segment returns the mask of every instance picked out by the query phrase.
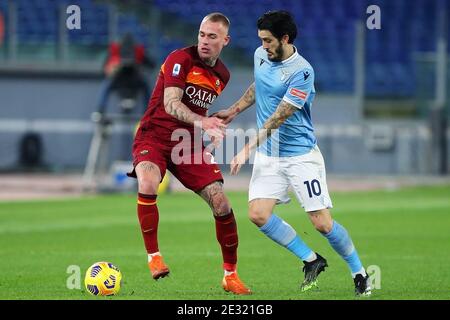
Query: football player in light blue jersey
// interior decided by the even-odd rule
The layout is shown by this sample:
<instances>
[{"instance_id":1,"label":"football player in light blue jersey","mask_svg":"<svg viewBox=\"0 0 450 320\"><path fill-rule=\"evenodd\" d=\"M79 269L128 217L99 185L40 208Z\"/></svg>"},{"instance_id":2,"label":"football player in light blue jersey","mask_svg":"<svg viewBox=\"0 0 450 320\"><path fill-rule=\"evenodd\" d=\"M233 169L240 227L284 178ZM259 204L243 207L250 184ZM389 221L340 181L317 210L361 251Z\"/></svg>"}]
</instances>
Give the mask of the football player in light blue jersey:
<instances>
[{"instance_id":1,"label":"football player in light blue jersey","mask_svg":"<svg viewBox=\"0 0 450 320\"><path fill-rule=\"evenodd\" d=\"M273 212L275 205L289 202L288 187L292 188L298 200L307 213L315 228L327 239L334 250L345 260L351 271L357 295L370 295L371 291L369 279L346 229L332 218L329 210L333 206L328 193L324 160L318 147L311 118L311 108L315 95L314 80L315 76L313 68L298 52L293 43L297 34L297 27L291 14L285 11L271 11L264 14L257 22L258 35L263 44L254 53L254 74L255 80L240 99L228 109L214 115L223 119L225 124L231 122L239 113L256 103L257 123L260 132L231 161L231 174L237 174L242 166L248 159L252 151L257 148L249 190L249 217L266 236L287 249L303 261L305 277L300 290L305 291L317 285L317 277L328 266L326 259L310 249L291 226Z\"/></svg>"}]
</instances>

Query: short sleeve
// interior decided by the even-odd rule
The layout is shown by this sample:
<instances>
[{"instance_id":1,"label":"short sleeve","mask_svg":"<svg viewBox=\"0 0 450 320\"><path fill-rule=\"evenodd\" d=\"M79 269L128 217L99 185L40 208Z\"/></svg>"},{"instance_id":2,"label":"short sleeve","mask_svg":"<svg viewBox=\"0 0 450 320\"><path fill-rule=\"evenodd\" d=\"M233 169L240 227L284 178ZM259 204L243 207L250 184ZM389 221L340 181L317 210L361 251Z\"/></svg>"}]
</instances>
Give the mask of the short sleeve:
<instances>
[{"instance_id":1,"label":"short sleeve","mask_svg":"<svg viewBox=\"0 0 450 320\"><path fill-rule=\"evenodd\" d=\"M164 87L178 87L184 90L185 86L185 81L188 73L191 68L192 62L192 58L185 51L178 50L171 53L167 58L163 66L164 80Z\"/></svg>"},{"instance_id":2,"label":"short sleeve","mask_svg":"<svg viewBox=\"0 0 450 320\"><path fill-rule=\"evenodd\" d=\"M288 88L284 97L283 96L283 100L301 109L307 100L314 88L314 75L313 70L309 69L303 69L303 70L293 75L288 84Z\"/></svg>"}]
</instances>

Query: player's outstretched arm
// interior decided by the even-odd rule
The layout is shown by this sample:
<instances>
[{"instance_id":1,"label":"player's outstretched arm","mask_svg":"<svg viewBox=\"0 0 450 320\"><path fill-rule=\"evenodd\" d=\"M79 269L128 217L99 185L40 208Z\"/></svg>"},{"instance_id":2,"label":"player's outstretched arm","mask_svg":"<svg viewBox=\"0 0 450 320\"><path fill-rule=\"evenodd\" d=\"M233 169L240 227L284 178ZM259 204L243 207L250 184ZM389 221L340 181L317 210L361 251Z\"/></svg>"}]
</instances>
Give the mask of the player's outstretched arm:
<instances>
[{"instance_id":1,"label":"player's outstretched arm","mask_svg":"<svg viewBox=\"0 0 450 320\"><path fill-rule=\"evenodd\" d=\"M263 128L270 131L273 130L277 129L291 116L297 111L299 110L299 108L283 100L282 100L278 106L276 110L272 116L267 120L263 126ZM264 141L259 141L257 142L261 143ZM269 134L266 138L270 136L270 132Z\"/></svg>"},{"instance_id":2,"label":"player's outstretched arm","mask_svg":"<svg viewBox=\"0 0 450 320\"><path fill-rule=\"evenodd\" d=\"M256 136L247 143L244 147L232 160L230 166L230 173L235 176L239 171L243 164L247 161L250 156L251 152L258 146L266 140L272 134L274 130L278 129L285 121L299 109L293 105L283 100L282 100L274 113L265 123L262 128Z\"/></svg>"},{"instance_id":3,"label":"player's outstretched arm","mask_svg":"<svg viewBox=\"0 0 450 320\"><path fill-rule=\"evenodd\" d=\"M164 106L167 113L184 122L194 125L199 122L201 122L203 117L193 112L181 101L183 94L183 89L176 87L169 87L164 89Z\"/></svg>"},{"instance_id":4,"label":"player's outstretched arm","mask_svg":"<svg viewBox=\"0 0 450 320\"><path fill-rule=\"evenodd\" d=\"M254 81L249 87L244 94L239 100L226 110L222 110L218 112L211 115L218 118L223 119L224 123L227 124L231 122L237 115L253 105L255 102L255 86Z\"/></svg>"},{"instance_id":5,"label":"player's outstretched arm","mask_svg":"<svg viewBox=\"0 0 450 320\"><path fill-rule=\"evenodd\" d=\"M176 87L169 87L164 89L164 106L167 113L173 116L179 120L200 128L205 130L209 136L215 139L222 139L225 133L224 133L226 126L221 119L214 117L204 117L193 112L181 101L183 94L183 89Z\"/></svg>"}]
</instances>

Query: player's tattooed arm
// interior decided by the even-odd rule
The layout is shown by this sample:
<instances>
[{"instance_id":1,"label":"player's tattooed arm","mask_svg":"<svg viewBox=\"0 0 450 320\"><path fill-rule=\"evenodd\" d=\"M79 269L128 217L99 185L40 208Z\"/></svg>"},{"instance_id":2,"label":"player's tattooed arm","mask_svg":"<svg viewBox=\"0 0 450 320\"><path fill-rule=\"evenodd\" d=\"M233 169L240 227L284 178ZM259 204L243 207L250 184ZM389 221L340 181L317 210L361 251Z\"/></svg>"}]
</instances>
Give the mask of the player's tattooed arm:
<instances>
[{"instance_id":1,"label":"player's tattooed arm","mask_svg":"<svg viewBox=\"0 0 450 320\"><path fill-rule=\"evenodd\" d=\"M220 111L212 115L221 119L223 119L225 124L230 123L237 115L253 105L255 102L255 86L254 81L249 87L241 98L230 107L228 109Z\"/></svg>"},{"instance_id":2,"label":"player's tattooed arm","mask_svg":"<svg viewBox=\"0 0 450 320\"><path fill-rule=\"evenodd\" d=\"M182 102L183 90L177 87L169 87L164 89L164 105L166 112L179 120L205 130L212 140L214 145L217 145L224 136L226 126L221 119L214 117L204 117L193 112Z\"/></svg>"},{"instance_id":3,"label":"player's tattooed arm","mask_svg":"<svg viewBox=\"0 0 450 320\"><path fill-rule=\"evenodd\" d=\"M166 112L181 121L194 125L197 123L201 123L203 117L193 112L182 102L183 90L177 87L169 87L164 89L164 105Z\"/></svg>"},{"instance_id":4,"label":"player's tattooed arm","mask_svg":"<svg viewBox=\"0 0 450 320\"><path fill-rule=\"evenodd\" d=\"M274 113L266 122L263 127L268 130L278 129L285 121L297 111L299 110L297 107L283 100L282 100Z\"/></svg>"},{"instance_id":5,"label":"player's tattooed arm","mask_svg":"<svg viewBox=\"0 0 450 320\"><path fill-rule=\"evenodd\" d=\"M241 98L235 103L230 107L230 111L239 113L243 111L251 106L255 103L255 83L253 82L249 87Z\"/></svg>"},{"instance_id":6,"label":"player's tattooed arm","mask_svg":"<svg viewBox=\"0 0 450 320\"><path fill-rule=\"evenodd\" d=\"M210 184L203 189L198 193L208 204L213 211L214 215L219 216L228 214L230 211L230 206L228 201L224 193L223 188L223 183L218 181L217 181Z\"/></svg>"},{"instance_id":7,"label":"player's tattooed arm","mask_svg":"<svg viewBox=\"0 0 450 320\"><path fill-rule=\"evenodd\" d=\"M254 140L249 142L251 150L261 144L277 129L291 116L299 109L293 105L283 100L282 100L278 106L276 110L268 120L264 123L263 128L259 133Z\"/></svg>"},{"instance_id":8,"label":"player's tattooed arm","mask_svg":"<svg viewBox=\"0 0 450 320\"><path fill-rule=\"evenodd\" d=\"M292 115L300 109L282 100L274 113L265 123L262 128L255 137L251 139L237 155L232 159L231 164L231 174L237 174L242 166L248 159L251 153L255 148L261 144Z\"/></svg>"}]
</instances>

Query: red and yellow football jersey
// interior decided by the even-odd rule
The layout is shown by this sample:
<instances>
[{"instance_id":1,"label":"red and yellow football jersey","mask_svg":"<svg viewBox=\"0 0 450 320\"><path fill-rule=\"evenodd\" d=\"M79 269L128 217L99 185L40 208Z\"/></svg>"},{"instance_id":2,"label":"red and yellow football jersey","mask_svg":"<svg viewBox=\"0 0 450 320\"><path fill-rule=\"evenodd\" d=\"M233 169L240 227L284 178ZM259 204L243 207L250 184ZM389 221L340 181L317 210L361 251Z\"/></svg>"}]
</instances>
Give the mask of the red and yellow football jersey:
<instances>
[{"instance_id":1,"label":"red and yellow football jersey","mask_svg":"<svg viewBox=\"0 0 450 320\"><path fill-rule=\"evenodd\" d=\"M177 87L184 90L182 101L191 111L203 116L207 116L207 111L217 97L221 94L229 80L230 74L224 64L218 59L214 67L210 67L203 62L198 55L197 50L197 45L173 51L166 59L160 70L157 80L156 85L151 97L147 110L142 119L140 126L141 130L171 145L171 135L174 130L182 128L194 133L194 127L177 119L166 112L163 103L164 93L164 89L170 87Z\"/></svg>"}]
</instances>

